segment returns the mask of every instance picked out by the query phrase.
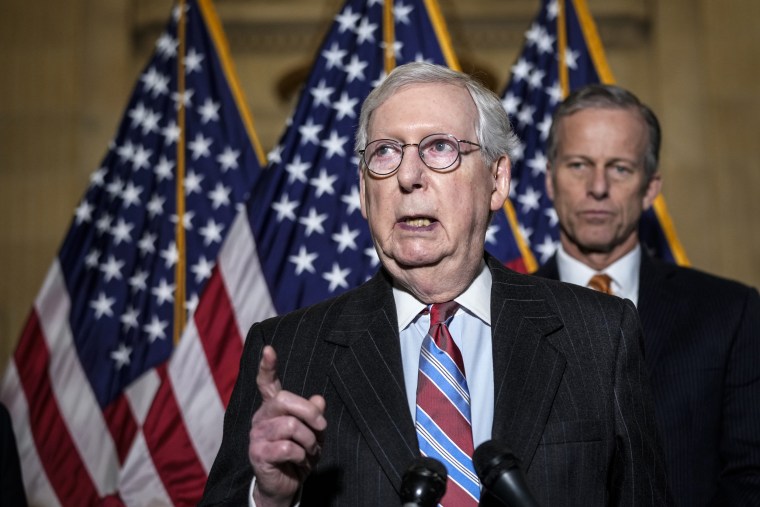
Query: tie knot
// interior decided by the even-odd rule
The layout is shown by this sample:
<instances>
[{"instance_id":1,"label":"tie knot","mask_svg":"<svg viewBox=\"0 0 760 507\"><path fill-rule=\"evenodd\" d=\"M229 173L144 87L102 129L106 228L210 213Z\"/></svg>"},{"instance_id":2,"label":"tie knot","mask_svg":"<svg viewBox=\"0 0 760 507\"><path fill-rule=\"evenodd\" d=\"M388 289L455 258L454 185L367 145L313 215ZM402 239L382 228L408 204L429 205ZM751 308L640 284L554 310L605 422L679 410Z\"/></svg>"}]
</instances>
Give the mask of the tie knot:
<instances>
[{"instance_id":1,"label":"tie knot","mask_svg":"<svg viewBox=\"0 0 760 507\"><path fill-rule=\"evenodd\" d=\"M611 284L612 280L610 276L606 274L600 273L592 276L587 285L588 287L606 294L612 294Z\"/></svg>"},{"instance_id":2,"label":"tie knot","mask_svg":"<svg viewBox=\"0 0 760 507\"><path fill-rule=\"evenodd\" d=\"M459 307L458 303L454 301L449 301L449 302L433 304L430 310L430 325L432 326L444 323L453 315Z\"/></svg>"}]
</instances>

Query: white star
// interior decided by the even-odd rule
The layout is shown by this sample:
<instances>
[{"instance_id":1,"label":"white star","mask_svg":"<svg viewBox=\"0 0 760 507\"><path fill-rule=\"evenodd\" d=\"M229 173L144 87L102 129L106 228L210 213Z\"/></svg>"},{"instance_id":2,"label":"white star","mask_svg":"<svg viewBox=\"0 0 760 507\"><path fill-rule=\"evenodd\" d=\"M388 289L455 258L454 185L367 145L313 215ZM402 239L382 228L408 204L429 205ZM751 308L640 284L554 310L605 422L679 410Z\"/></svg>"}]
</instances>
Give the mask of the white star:
<instances>
[{"instance_id":1,"label":"white star","mask_svg":"<svg viewBox=\"0 0 760 507\"><path fill-rule=\"evenodd\" d=\"M330 159L337 154L343 157L345 154L344 145L348 140L348 136L339 136L337 130L332 130L329 139L323 140L321 144L326 150L326 158Z\"/></svg>"},{"instance_id":2,"label":"white star","mask_svg":"<svg viewBox=\"0 0 760 507\"><path fill-rule=\"evenodd\" d=\"M494 224L490 224L487 230L486 235L486 243L495 244L493 245L497 244L496 235L500 228L496 225Z\"/></svg>"},{"instance_id":3,"label":"white star","mask_svg":"<svg viewBox=\"0 0 760 507\"><path fill-rule=\"evenodd\" d=\"M107 185L106 188L107 193L111 196L112 199L121 194L123 190L124 185L120 178L117 178Z\"/></svg>"},{"instance_id":4,"label":"white star","mask_svg":"<svg viewBox=\"0 0 760 507\"><path fill-rule=\"evenodd\" d=\"M153 98L156 98L159 93L155 88L160 76L160 74L153 66L140 76L140 80L144 85L146 91L152 93Z\"/></svg>"},{"instance_id":5,"label":"white star","mask_svg":"<svg viewBox=\"0 0 760 507\"><path fill-rule=\"evenodd\" d=\"M370 264L373 268L379 265L379 258L376 249L373 247L368 247L363 252L366 256L370 258Z\"/></svg>"},{"instance_id":6,"label":"white star","mask_svg":"<svg viewBox=\"0 0 760 507\"><path fill-rule=\"evenodd\" d=\"M314 107L321 105L328 107L330 106L330 97L335 90L335 88L327 87L324 78L318 83L317 87L311 89L310 92L314 100Z\"/></svg>"},{"instance_id":7,"label":"white star","mask_svg":"<svg viewBox=\"0 0 760 507\"><path fill-rule=\"evenodd\" d=\"M208 123L210 121L219 121L219 115L220 103L215 103L209 98L207 98L202 106L197 110L201 116L201 123L204 124Z\"/></svg>"},{"instance_id":8,"label":"white star","mask_svg":"<svg viewBox=\"0 0 760 507\"><path fill-rule=\"evenodd\" d=\"M186 195L191 195L194 193L202 193L202 188L201 183L204 178L202 174L197 173L192 170L185 176L184 185Z\"/></svg>"},{"instance_id":9,"label":"white star","mask_svg":"<svg viewBox=\"0 0 760 507\"><path fill-rule=\"evenodd\" d=\"M150 218L155 218L155 216L163 214L163 205L166 199L156 194L154 194L151 199L146 206L146 208L148 211Z\"/></svg>"},{"instance_id":10,"label":"white star","mask_svg":"<svg viewBox=\"0 0 760 507\"><path fill-rule=\"evenodd\" d=\"M516 96L509 91L502 100L502 105L506 112L510 115L515 115L517 112L521 102L520 98Z\"/></svg>"},{"instance_id":11,"label":"white star","mask_svg":"<svg viewBox=\"0 0 760 507\"><path fill-rule=\"evenodd\" d=\"M516 64L512 66L511 70L512 72L512 76L516 81L520 81L526 79L529 75L533 68L531 63L523 58L520 58Z\"/></svg>"},{"instance_id":12,"label":"white star","mask_svg":"<svg viewBox=\"0 0 760 507\"><path fill-rule=\"evenodd\" d=\"M544 71L540 69L534 69L531 73L528 79L528 85L530 89L536 89L542 87L542 82L545 75Z\"/></svg>"},{"instance_id":13,"label":"white star","mask_svg":"<svg viewBox=\"0 0 760 507\"><path fill-rule=\"evenodd\" d=\"M201 256L196 264L191 267L191 271L195 274L195 281L198 285L204 280L210 277L214 266L214 262L210 262L204 257L206 256Z\"/></svg>"},{"instance_id":14,"label":"white star","mask_svg":"<svg viewBox=\"0 0 760 507\"><path fill-rule=\"evenodd\" d=\"M318 177L310 180L311 185L315 187L315 192L317 199L326 193L332 195L334 194L334 190L333 186L338 177L335 175L329 176L325 168L321 169Z\"/></svg>"},{"instance_id":15,"label":"white star","mask_svg":"<svg viewBox=\"0 0 760 507\"><path fill-rule=\"evenodd\" d=\"M328 215L326 214L317 214L316 209L314 208L310 208L308 216L299 218L299 223L303 224L306 228L305 235L308 237L315 231L320 234L324 234L323 222L327 219Z\"/></svg>"},{"instance_id":16,"label":"white star","mask_svg":"<svg viewBox=\"0 0 760 507\"><path fill-rule=\"evenodd\" d=\"M536 250L540 255L540 263L542 264L548 260L554 253L557 247L556 243L553 241L549 235L546 235L542 244L536 246Z\"/></svg>"},{"instance_id":17,"label":"white star","mask_svg":"<svg viewBox=\"0 0 760 507\"><path fill-rule=\"evenodd\" d=\"M370 23L368 18L362 18L362 19L358 27L356 28L355 32L357 36L357 44L361 44L367 41L374 43L375 41L374 33L378 26L379 25Z\"/></svg>"},{"instance_id":18,"label":"white star","mask_svg":"<svg viewBox=\"0 0 760 507\"><path fill-rule=\"evenodd\" d=\"M100 167L90 175L90 183L95 187L101 187L104 183L107 170L105 167Z\"/></svg>"},{"instance_id":19,"label":"white star","mask_svg":"<svg viewBox=\"0 0 760 507\"><path fill-rule=\"evenodd\" d=\"M173 119L161 132L165 139L165 144L170 145L176 143L180 136L181 130Z\"/></svg>"},{"instance_id":20,"label":"white star","mask_svg":"<svg viewBox=\"0 0 760 507\"><path fill-rule=\"evenodd\" d=\"M128 223L122 218L119 218L117 224L112 228L110 232L113 237L114 243L115 245L119 245L122 242L131 243L132 239L131 234L132 229L134 228L134 224Z\"/></svg>"},{"instance_id":21,"label":"white star","mask_svg":"<svg viewBox=\"0 0 760 507\"><path fill-rule=\"evenodd\" d=\"M198 294L193 294L190 299L185 302L185 306L187 310L188 316L189 318L195 311L199 303L199 299Z\"/></svg>"},{"instance_id":22,"label":"white star","mask_svg":"<svg viewBox=\"0 0 760 507\"><path fill-rule=\"evenodd\" d=\"M121 270L126 262L117 260L113 255L110 255L106 263L102 264L100 268L104 275L105 281L108 282L115 278L118 280L122 278Z\"/></svg>"},{"instance_id":23,"label":"white star","mask_svg":"<svg viewBox=\"0 0 760 507\"><path fill-rule=\"evenodd\" d=\"M175 103L175 109L179 109L181 104L185 109L189 109L192 105L192 97L194 94L194 90L188 89L182 93L176 92L172 93L172 99Z\"/></svg>"},{"instance_id":24,"label":"white star","mask_svg":"<svg viewBox=\"0 0 760 507\"><path fill-rule=\"evenodd\" d=\"M122 193L122 201L125 207L127 208L133 205L136 205L140 203L140 195L143 189L137 186L130 180Z\"/></svg>"},{"instance_id":25,"label":"white star","mask_svg":"<svg viewBox=\"0 0 760 507\"><path fill-rule=\"evenodd\" d=\"M115 362L115 367L118 372L122 367L130 364L130 355L132 351L132 348L127 346L124 343L120 343L118 349L111 352L110 356Z\"/></svg>"},{"instance_id":26,"label":"white star","mask_svg":"<svg viewBox=\"0 0 760 507\"><path fill-rule=\"evenodd\" d=\"M335 109L337 113L336 116L337 120L340 120L347 116L351 118L356 118L355 108L356 104L360 101L357 99L353 99L349 97L347 92L343 92L339 100L333 104L333 109Z\"/></svg>"},{"instance_id":27,"label":"white star","mask_svg":"<svg viewBox=\"0 0 760 507\"><path fill-rule=\"evenodd\" d=\"M196 51L195 48L190 48L187 53L186 57L184 61L185 69L186 74L190 74L193 72L201 72L201 63L204 59L204 55Z\"/></svg>"},{"instance_id":28,"label":"white star","mask_svg":"<svg viewBox=\"0 0 760 507\"><path fill-rule=\"evenodd\" d=\"M169 284L166 280L162 278L158 286L154 287L151 292L156 298L159 305L161 305L167 302L173 302L173 295L175 288L174 284Z\"/></svg>"},{"instance_id":29,"label":"white star","mask_svg":"<svg viewBox=\"0 0 760 507\"><path fill-rule=\"evenodd\" d=\"M142 102L139 102L134 108L129 110L127 114L131 119L131 128L135 128L142 124L144 118L148 111Z\"/></svg>"},{"instance_id":30,"label":"white star","mask_svg":"<svg viewBox=\"0 0 760 507\"><path fill-rule=\"evenodd\" d=\"M547 9L547 17L550 21L555 19L558 16L559 12L559 7L558 2L557 0L553 0L548 4Z\"/></svg>"},{"instance_id":31,"label":"white star","mask_svg":"<svg viewBox=\"0 0 760 507\"><path fill-rule=\"evenodd\" d=\"M546 141L548 137L552 122L552 118L550 114L546 114L544 118L537 126L537 128L540 132L540 136L542 141Z\"/></svg>"},{"instance_id":32,"label":"white star","mask_svg":"<svg viewBox=\"0 0 760 507\"><path fill-rule=\"evenodd\" d=\"M518 196L517 200L522 206L522 214L529 212L531 210L536 210L540 208L539 202L540 196L541 198L541 193L535 190L531 187L528 187L524 194Z\"/></svg>"},{"instance_id":33,"label":"white star","mask_svg":"<svg viewBox=\"0 0 760 507\"><path fill-rule=\"evenodd\" d=\"M161 119L161 115L158 113L151 110L148 110L142 122L142 133L144 136L154 132L158 132L158 125Z\"/></svg>"},{"instance_id":34,"label":"white star","mask_svg":"<svg viewBox=\"0 0 760 507\"><path fill-rule=\"evenodd\" d=\"M393 51L395 58L400 59L401 57L401 53L403 46L403 42L397 40L393 42ZM381 49L385 52L387 45L384 41L380 43L380 45Z\"/></svg>"},{"instance_id":35,"label":"white star","mask_svg":"<svg viewBox=\"0 0 760 507\"><path fill-rule=\"evenodd\" d=\"M519 224L518 227L519 233L522 238L523 238L527 245L530 245L530 237L531 237L533 233L533 229L529 228L526 228L523 224Z\"/></svg>"},{"instance_id":36,"label":"white star","mask_svg":"<svg viewBox=\"0 0 760 507\"><path fill-rule=\"evenodd\" d=\"M228 145L221 154L217 156L217 161L220 164L222 172L226 172L230 169L237 169L239 166L238 159L240 155L240 150L234 150Z\"/></svg>"},{"instance_id":37,"label":"white star","mask_svg":"<svg viewBox=\"0 0 760 507\"><path fill-rule=\"evenodd\" d=\"M177 248L176 244L173 240L166 249L161 251L160 255L165 261L165 265L166 269L172 268L179 258L179 252Z\"/></svg>"},{"instance_id":38,"label":"white star","mask_svg":"<svg viewBox=\"0 0 760 507\"><path fill-rule=\"evenodd\" d=\"M193 228L192 221L194 217L195 213L194 211L186 211L182 216L182 225L185 230L192 230ZM175 224L179 223L179 218L177 214L172 214L170 220Z\"/></svg>"},{"instance_id":39,"label":"white star","mask_svg":"<svg viewBox=\"0 0 760 507\"><path fill-rule=\"evenodd\" d=\"M343 224L340 233L336 233L332 235L332 239L338 244L337 250L340 254L348 248L355 250L357 249L356 240L360 233L359 229L353 230L350 229L347 224Z\"/></svg>"},{"instance_id":40,"label":"white star","mask_svg":"<svg viewBox=\"0 0 760 507\"><path fill-rule=\"evenodd\" d=\"M95 313L95 318L98 320L105 315L105 316L112 317L113 313L112 307L115 302L115 298L111 298L107 297L105 293L101 291L97 299L90 302L90 306L94 309Z\"/></svg>"},{"instance_id":41,"label":"white star","mask_svg":"<svg viewBox=\"0 0 760 507\"><path fill-rule=\"evenodd\" d=\"M547 217L549 221L549 226L554 227L559 224L558 223L558 216L555 208L553 207L549 207L544 210L544 213Z\"/></svg>"},{"instance_id":42,"label":"white star","mask_svg":"<svg viewBox=\"0 0 760 507\"><path fill-rule=\"evenodd\" d=\"M123 325L124 333L128 332L132 328L138 328L138 321L139 311L131 306L129 306L121 316L120 320Z\"/></svg>"},{"instance_id":43,"label":"white star","mask_svg":"<svg viewBox=\"0 0 760 507\"><path fill-rule=\"evenodd\" d=\"M527 126L533 124L533 115L535 111L535 107L528 104L524 104L517 116L517 121L521 128L525 128Z\"/></svg>"},{"instance_id":44,"label":"white star","mask_svg":"<svg viewBox=\"0 0 760 507\"><path fill-rule=\"evenodd\" d=\"M131 141L127 140L124 144L116 148L116 152L119 157L121 162L124 163L131 161L132 157L133 157L135 148Z\"/></svg>"},{"instance_id":45,"label":"white star","mask_svg":"<svg viewBox=\"0 0 760 507\"><path fill-rule=\"evenodd\" d=\"M160 37L156 44L156 47L159 54L165 59L176 56L176 51L178 46L178 42L174 39L167 33L163 33Z\"/></svg>"},{"instance_id":46,"label":"white star","mask_svg":"<svg viewBox=\"0 0 760 507\"><path fill-rule=\"evenodd\" d=\"M212 206L214 210L219 209L222 205L227 206L230 204L230 197L231 189L224 186L222 182L217 182L215 189L208 194L208 198L212 201Z\"/></svg>"},{"instance_id":47,"label":"white star","mask_svg":"<svg viewBox=\"0 0 760 507\"><path fill-rule=\"evenodd\" d=\"M567 67L573 70L577 69L578 65L577 61L580 56L580 52L571 48L565 48L565 63Z\"/></svg>"},{"instance_id":48,"label":"white star","mask_svg":"<svg viewBox=\"0 0 760 507\"><path fill-rule=\"evenodd\" d=\"M104 214L97 220L95 225L98 232L102 234L110 230L112 218L109 214Z\"/></svg>"},{"instance_id":49,"label":"white star","mask_svg":"<svg viewBox=\"0 0 760 507\"><path fill-rule=\"evenodd\" d=\"M365 80L364 69L368 66L368 62L364 62L359 59L358 55L353 55L350 62L345 68L347 75L347 82L350 83L357 79Z\"/></svg>"},{"instance_id":50,"label":"white star","mask_svg":"<svg viewBox=\"0 0 760 507\"><path fill-rule=\"evenodd\" d=\"M339 25L339 32L342 33L348 30L352 30L356 25L356 24L361 17L360 14L354 14L351 7L347 7L344 12L341 13L336 16L335 20Z\"/></svg>"},{"instance_id":51,"label":"white star","mask_svg":"<svg viewBox=\"0 0 760 507\"><path fill-rule=\"evenodd\" d=\"M322 55L326 60L326 70L330 70L334 67L341 68L342 66L342 61L343 57L347 54L347 50L342 50L337 42L333 42L332 46L328 49L322 50ZM324 80L320 81L320 85L324 85Z\"/></svg>"},{"instance_id":52,"label":"white star","mask_svg":"<svg viewBox=\"0 0 760 507\"><path fill-rule=\"evenodd\" d=\"M347 215L351 215L355 211L360 209L360 197L358 188L355 184L351 189L351 191L349 194L345 194L341 197L341 201L347 205Z\"/></svg>"},{"instance_id":53,"label":"white star","mask_svg":"<svg viewBox=\"0 0 760 507\"><path fill-rule=\"evenodd\" d=\"M409 25L410 23L409 14L414 11L414 7L410 5L405 5L401 2L395 4L393 10L394 17L397 23Z\"/></svg>"},{"instance_id":54,"label":"white star","mask_svg":"<svg viewBox=\"0 0 760 507\"><path fill-rule=\"evenodd\" d=\"M277 164L281 163L281 158L283 147L278 145L273 148L267 155L269 165L270 164Z\"/></svg>"},{"instance_id":55,"label":"white star","mask_svg":"<svg viewBox=\"0 0 760 507\"><path fill-rule=\"evenodd\" d=\"M168 325L168 322L164 321L160 321L157 316L154 315L150 323L144 326L143 329L148 335L149 342L152 343L157 339L166 339L165 329Z\"/></svg>"},{"instance_id":56,"label":"white star","mask_svg":"<svg viewBox=\"0 0 760 507\"><path fill-rule=\"evenodd\" d=\"M311 163L302 161L300 154L297 154L291 163L287 164L285 168L289 174L288 179L288 183L291 184L296 181L307 183L307 178L306 173L311 169Z\"/></svg>"},{"instance_id":57,"label":"white star","mask_svg":"<svg viewBox=\"0 0 760 507\"><path fill-rule=\"evenodd\" d=\"M207 247L214 242L221 243L222 239L222 234L221 234L224 229L224 224L216 223L213 219L209 218L206 225L199 230L199 234L204 237L204 243Z\"/></svg>"},{"instance_id":58,"label":"white star","mask_svg":"<svg viewBox=\"0 0 760 507\"><path fill-rule=\"evenodd\" d=\"M522 159L524 155L525 146L522 142L518 140L514 148L512 153L512 157L513 161L518 161ZM513 178L512 183L515 184L517 180Z\"/></svg>"},{"instance_id":59,"label":"white star","mask_svg":"<svg viewBox=\"0 0 760 507\"><path fill-rule=\"evenodd\" d=\"M198 131L194 140L188 143L188 147L192 152L192 156L193 160L197 160L202 157L207 157L211 154L209 149L213 141L212 137L206 138Z\"/></svg>"},{"instance_id":60,"label":"white star","mask_svg":"<svg viewBox=\"0 0 760 507\"><path fill-rule=\"evenodd\" d=\"M298 207L298 201L294 200L293 201L289 200L287 194L282 194L279 202L273 202L272 207L277 213L277 218L278 222L282 222L283 218L287 218L292 221L296 221L296 216L294 212Z\"/></svg>"},{"instance_id":61,"label":"white star","mask_svg":"<svg viewBox=\"0 0 760 507\"><path fill-rule=\"evenodd\" d=\"M89 252L85 258L84 262L87 267L92 269L99 265L99 259L100 253L97 249L93 249L93 250Z\"/></svg>"},{"instance_id":62,"label":"white star","mask_svg":"<svg viewBox=\"0 0 760 507\"><path fill-rule=\"evenodd\" d=\"M335 291L338 287L349 288L346 279L351 270L349 268L341 269L338 263L334 263L331 272L323 273L322 277L329 282L329 286L328 290L331 292Z\"/></svg>"},{"instance_id":63,"label":"white star","mask_svg":"<svg viewBox=\"0 0 760 507\"><path fill-rule=\"evenodd\" d=\"M545 90L550 99L550 104L554 105L558 104L563 98L563 94L561 86L557 80L552 85Z\"/></svg>"},{"instance_id":64,"label":"white star","mask_svg":"<svg viewBox=\"0 0 760 507\"><path fill-rule=\"evenodd\" d=\"M146 271L138 270L129 280L129 284L133 291L139 291L147 289L147 280L149 275Z\"/></svg>"},{"instance_id":65,"label":"white star","mask_svg":"<svg viewBox=\"0 0 760 507\"><path fill-rule=\"evenodd\" d=\"M155 252L155 243L157 239L157 235L153 234L146 230L138 243L138 248L142 255L150 254Z\"/></svg>"},{"instance_id":66,"label":"white star","mask_svg":"<svg viewBox=\"0 0 760 507\"><path fill-rule=\"evenodd\" d=\"M75 219L77 226L84 222L91 222L92 218L92 214L94 207L90 203L86 201L82 201L76 209L75 212Z\"/></svg>"},{"instance_id":67,"label":"white star","mask_svg":"<svg viewBox=\"0 0 760 507\"><path fill-rule=\"evenodd\" d=\"M169 180L173 178L173 171L175 163L162 155L158 164L154 168L154 172L159 182L165 180Z\"/></svg>"},{"instance_id":68,"label":"white star","mask_svg":"<svg viewBox=\"0 0 760 507\"><path fill-rule=\"evenodd\" d=\"M556 39L552 36L547 33L549 32L543 32L541 36L537 42L537 46L538 52L542 54L545 53L551 53L553 50L553 44Z\"/></svg>"},{"instance_id":69,"label":"white star","mask_svg":"<svg viewBox=\"0 0 760 507\"><path fill-rule=\"evenodd\" d=\"M531 168L533 178L541 174L545 174L547 167L547 160L544 154L540 150L536 150L533 158L527 162L527 166Z\"/></svg>"},{"instance_id":70,"label":"white star","mask_svg":"<svg viewBox=\"0 0 760 507\"><path fill-rule=\"evenodd\" d=\"M318 253L309 253L306 249L306 247L302 245L299 250L298 255L292 255L288 257L289 261L295 264L295 274L300 275L304 271L308 271L315 274L315 270L313 263L318 257Z\"/></svg>"},{"instance_id":71,"label":"white star","mask_svg":"<svg viewBox=\"0 0 760 507\"><path fill-rule=\"evenodd\" d=\"M319 144L318 134L320 133L323 128L321 125L317 125L313 123L313 119L309 117L306 122L298 128L301 135L300 144L304 145L307 143L311 143L315 145Z\"/></svg>"},{"instance_id":72,"label":"white star","mask_svg":"<svg viewBox=\"0 0 760 507\"><path fill-rule=\"evenodd\" d=\"M531 26L529 30L525 33L526 43L527 47L536 44L544 29L540 24L534 22Z\"/></svg>"}]
</instances>

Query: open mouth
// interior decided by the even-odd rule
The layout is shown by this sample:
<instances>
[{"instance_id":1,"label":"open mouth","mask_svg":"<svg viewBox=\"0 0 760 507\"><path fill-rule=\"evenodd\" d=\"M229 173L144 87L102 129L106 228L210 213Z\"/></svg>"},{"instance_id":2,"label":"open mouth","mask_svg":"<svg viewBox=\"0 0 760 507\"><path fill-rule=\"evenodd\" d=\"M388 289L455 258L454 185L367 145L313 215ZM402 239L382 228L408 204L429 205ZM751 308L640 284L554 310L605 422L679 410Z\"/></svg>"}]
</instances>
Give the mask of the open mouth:
<instances>
[{"instance_id":1,"label":"open mouth","mask_svg":"<svg viewBox=\"0 0 760 507\"><path fill-rule=\"evenodd\" d=\"M429 217L417 216L412 217L405 217L400 220L399 219L399 223L408 228L423 228L431 226L434 223L438 221L434 219Z\"/></svg>"}]
</instances>

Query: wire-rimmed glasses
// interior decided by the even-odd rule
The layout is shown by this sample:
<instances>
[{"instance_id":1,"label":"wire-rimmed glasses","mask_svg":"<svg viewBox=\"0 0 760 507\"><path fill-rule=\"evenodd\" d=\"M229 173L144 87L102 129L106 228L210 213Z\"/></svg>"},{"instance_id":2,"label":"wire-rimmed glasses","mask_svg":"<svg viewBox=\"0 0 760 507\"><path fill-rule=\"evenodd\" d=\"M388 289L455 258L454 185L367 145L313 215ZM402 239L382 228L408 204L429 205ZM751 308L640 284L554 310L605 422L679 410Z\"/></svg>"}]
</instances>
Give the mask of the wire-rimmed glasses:
<instances>
[{"instance_id":1,"label":"wire-rimmed glasses","mask_svg":"<svg viewBox=\"0 0 760 507\"><path fill-rule=\"evenodd\" d=\"M425 137L418 143L409 143L403 144L391 139L378 139L367 144L364 150L359 150L365 164L369 171L378 176L387 176L395 172L400 166L405 148L409 146L416 146L420 158L427 167L436 171L442 171L451 167L459 160L462 153L461 144L471 145L480 148L479 144L465 140L461 140L450 134L436 133Z\"/></svg>"}]
</instances>

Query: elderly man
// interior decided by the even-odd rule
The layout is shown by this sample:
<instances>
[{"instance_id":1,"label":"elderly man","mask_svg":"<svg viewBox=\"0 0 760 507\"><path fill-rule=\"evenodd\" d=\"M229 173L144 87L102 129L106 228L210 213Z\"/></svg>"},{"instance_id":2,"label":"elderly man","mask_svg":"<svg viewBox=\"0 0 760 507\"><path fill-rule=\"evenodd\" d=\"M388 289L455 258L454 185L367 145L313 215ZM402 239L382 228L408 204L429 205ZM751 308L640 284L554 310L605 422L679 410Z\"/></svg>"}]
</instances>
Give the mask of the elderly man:
<instances>
[{"instance_id":1,"label":"elderly man","mask_svg":"<svg viewBox=\"0 0 760 507\"><path fill-rule=\"evenodd\" d=\"M554 203L560 225L560 249L536 274L608 291L636 303L644 331L644 347L673 495L679 505L760 505L760 299L756 289L690 269L667 264L650 257L639 244L638 226L641 213L651 206L661 187L661 178L657 168L660 139L660 127L654 113L629 92L616 86L594 85L576 91L557 108L549 136L547 190Z\"/></svg>"},{"instance_id":2,"label":"elderly man","mask_svg":"<svg viewBox=\"0 0 760 507\"><path fill-rule=\"evenodd\" d=\"M640 352L639 322L632 304L581 287L515 274L484 252L485 236L491 215L501 209L508 195L514 136L498 97L464 74L431 64L417 63L397 67L363 104L356 144L361 157L360 180L361 205L383 267L368 283L325 302L254 325L248 334L237 381L225 418L223 442L206 486L204 505L255 503L259 507L274 505L398 505L403 472L422 453L444 462L449 478L442 506L477 506L482 491L472 464L473 448L492 438L507 444L521 461L532 493L543 506L655 505L667 502L666 478L654 422L651 397ZM484 492L481 505L494 505L494 499Z\"/></svg>"}]
</instances>

